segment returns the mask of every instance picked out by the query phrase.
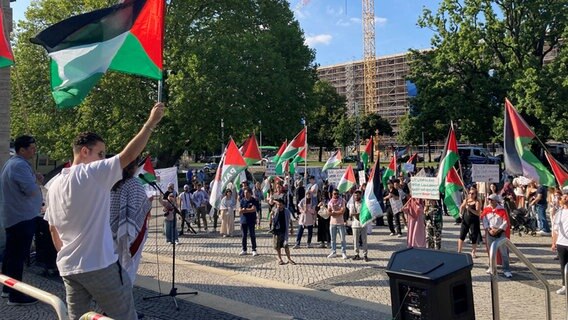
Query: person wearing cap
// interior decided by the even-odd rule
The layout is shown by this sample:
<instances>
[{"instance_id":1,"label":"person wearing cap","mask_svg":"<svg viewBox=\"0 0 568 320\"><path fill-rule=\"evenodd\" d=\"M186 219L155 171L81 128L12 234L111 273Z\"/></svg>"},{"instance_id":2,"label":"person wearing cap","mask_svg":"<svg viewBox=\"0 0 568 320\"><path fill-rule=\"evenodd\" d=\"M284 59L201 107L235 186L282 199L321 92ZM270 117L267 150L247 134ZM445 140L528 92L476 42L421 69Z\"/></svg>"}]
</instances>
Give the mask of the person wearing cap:
<instances>
[{"instance_id":1,"label":"person wearing cap","mask_svg":"<svg viewBox=\"0 0 568 320\"><path fill-rule=\"evenodd\" d=\"M367 262L369 261L368 256L367 233L366 227L364 228L359 219L362 203L361 196L362 192L360 190L356 190L353 195L353 200L348 202L347 206L349 210L349 215L353 221L351 225L353 234L354 252L355 254L352 259L355 260L361 260L360 251L362 251L364 261Z\"/></svg>"},{"instance_id":2,"label":"person wearing cap","mask_svg":"<svg viewBox=\"0 0 568 320\"><path fill-rule=\"evenodd\" d=\"M35 173L30 162L36 156L36 146L35 139L30 136L24 135L16 138L14 145L16 154L7 161L2 169L0 184L0 215L6 236L2 267L2 274L21 281L23 276L24 262L28 258L36 224L35 219L39 215L43 199L39 183L43 182L43 176ZM37 300L4 285L2 292L2 297L9 297L8 305L27 305L37 302Z\"/></svg>"},{"instance_id":3,"label":"person wearing cap","mask_svg":"<svg viewBox=\"0 0 568 320\"><path fill-rule=\"evenodd\" d=\"M257 245L256 242L255 225L256 227L256 214L258 206L260 206L259 202L254 198L252 197L252 193L250 189L246 189L244 192L244 198L240 200L240 210L239 208L242 237L242 251L239 255L247 255L247 234L250 234L252 250L252 255L257 256L258 254L256 250Z\"/></svg>"},{"instance_id":4,"label":"person wearing cap","mask_svg":"<svg viewBox=\"0 0 568 320\"><path fill-rule=\"evenodd\" d=\"M492 243L497 240L506 237L510 230L510 225L508 216L504 208L500 204L500 197L496 194L492 194L488 196L489 202L489 206L485 207L481 214L481 218L483 222L483 226L486 232L486 243L488 248L491 248ZM501 257L503 273L506 278L512 278L512 274L510 270L508 251L506 247L501 246L499 252ZM491 268L487 269L487 273L491 273Z\"/></svg>"},{"instance_id":5,"label":"person wearing cap","mask_svg":"<svg viewBox=\"0 0 568 320\"><path fill-rule=\"evenodd\" d=\"M190 229L190 223L188 220L190 212L193 211L191 198L192 198L189 185L185 184L183 188L183 192L181 192L178 198L178 204L181 209L181 227L179 233L180 236L184 234L184 225L187 225L188 232Z\"/></svg>"}]
</instances>

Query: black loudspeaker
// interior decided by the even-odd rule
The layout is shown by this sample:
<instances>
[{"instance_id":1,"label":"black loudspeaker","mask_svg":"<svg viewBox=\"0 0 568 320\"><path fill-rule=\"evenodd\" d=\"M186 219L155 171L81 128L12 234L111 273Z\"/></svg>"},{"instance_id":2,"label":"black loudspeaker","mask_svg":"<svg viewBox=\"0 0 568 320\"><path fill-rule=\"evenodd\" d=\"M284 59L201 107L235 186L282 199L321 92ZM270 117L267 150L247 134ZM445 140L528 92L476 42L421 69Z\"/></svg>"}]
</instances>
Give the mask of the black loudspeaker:
<instances>
[{"instance_id":1,"label":"black loudspeaker","mask_svg":"<svg viewBox=\"0 0 568 320\"><path fill-rule=\"evenodd\" d=\"M475 319L471 273L473 262L470 255L418 248L410 248L393 253L389 261L386 272L389 277L393 320L439 319L466 320Z\"/></svg>"}]
</instances>

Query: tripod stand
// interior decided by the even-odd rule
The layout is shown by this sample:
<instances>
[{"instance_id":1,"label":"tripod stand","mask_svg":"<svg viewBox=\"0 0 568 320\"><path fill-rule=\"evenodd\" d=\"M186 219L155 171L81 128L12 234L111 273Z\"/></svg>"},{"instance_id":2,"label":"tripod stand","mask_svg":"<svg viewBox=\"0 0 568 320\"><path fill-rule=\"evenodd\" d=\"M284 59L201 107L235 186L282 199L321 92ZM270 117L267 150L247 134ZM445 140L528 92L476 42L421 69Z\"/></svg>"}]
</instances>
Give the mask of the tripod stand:
<instances>
[{"instance_id":1,"label":"tripod stand","mask_svg":"<svg viewBox=\"0 0 568 320\"><path fill-rule=\"evenodd\" d=\"M176 296L181 295L197 295L199 292L185 292L179 293L175 285L175 274L176 252L176 241L172 241L172 273L171 288L169 294L163 294L147 297L143 297L143 300L147 300L164 297L172 297L177 310L179 311L179 306L177 302ZM177 232L176 221L176 215L181 215L181 213L177 207L170 200L166 198L168 202L174 209L173 232L175 233ZM141 174L138 176L143 180L150 184L155 190L159 191L159 192L163 198L164 193L161 189L156 183L147 181L144 176ZM192 229L193 233L195 231Z\"/></svg>"}]
</instances>

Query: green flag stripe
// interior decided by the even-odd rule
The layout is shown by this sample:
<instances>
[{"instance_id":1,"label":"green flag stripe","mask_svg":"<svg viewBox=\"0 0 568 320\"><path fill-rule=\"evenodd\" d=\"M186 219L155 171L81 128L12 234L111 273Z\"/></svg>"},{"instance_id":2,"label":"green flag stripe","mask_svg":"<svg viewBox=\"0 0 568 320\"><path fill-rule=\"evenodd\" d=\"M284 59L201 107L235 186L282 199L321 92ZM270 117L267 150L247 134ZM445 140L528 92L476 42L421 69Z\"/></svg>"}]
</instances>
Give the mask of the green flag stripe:
<instances>
[{"instance_id":1,"label":"green flag stripe","mask_svg":"<svg viewBox=\"0 0 568 320\"><path fill-rule=\"evenodd\" d=\"M146 53L145 49L137 38L129 32L127 37L109 66L109 69L126 73L144 76L150 78L158 80L162 79L162 72L150 58ZM134 60L136 63L132 63Z\"/></svg>"}]
</instances>

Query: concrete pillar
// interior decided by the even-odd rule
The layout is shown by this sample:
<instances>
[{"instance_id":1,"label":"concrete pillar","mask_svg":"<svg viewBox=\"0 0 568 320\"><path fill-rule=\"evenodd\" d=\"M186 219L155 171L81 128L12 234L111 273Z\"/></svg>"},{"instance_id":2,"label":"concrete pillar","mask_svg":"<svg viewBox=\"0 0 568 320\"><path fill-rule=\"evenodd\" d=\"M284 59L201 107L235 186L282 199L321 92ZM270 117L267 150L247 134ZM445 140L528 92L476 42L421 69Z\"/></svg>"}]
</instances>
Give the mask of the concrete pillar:
<instances>
[{"instance_id":1,"label":"concrete pillar","mask_svg":"<svg viewBox=\"0 0 568 320\"><path fill-rule=\"evenodd\" d=\"M10 68L2 68L0 71L0 167L2 167L9 158L10 128L10 103L11 97L10 74ZM9 0L0 0L4 16L3 18L5 35L9 40L9 35L12 30L12 11ZM2 255L5 244L5 235L4 228L0 223L0 256Z\"/></svg>"}]
</instances>

